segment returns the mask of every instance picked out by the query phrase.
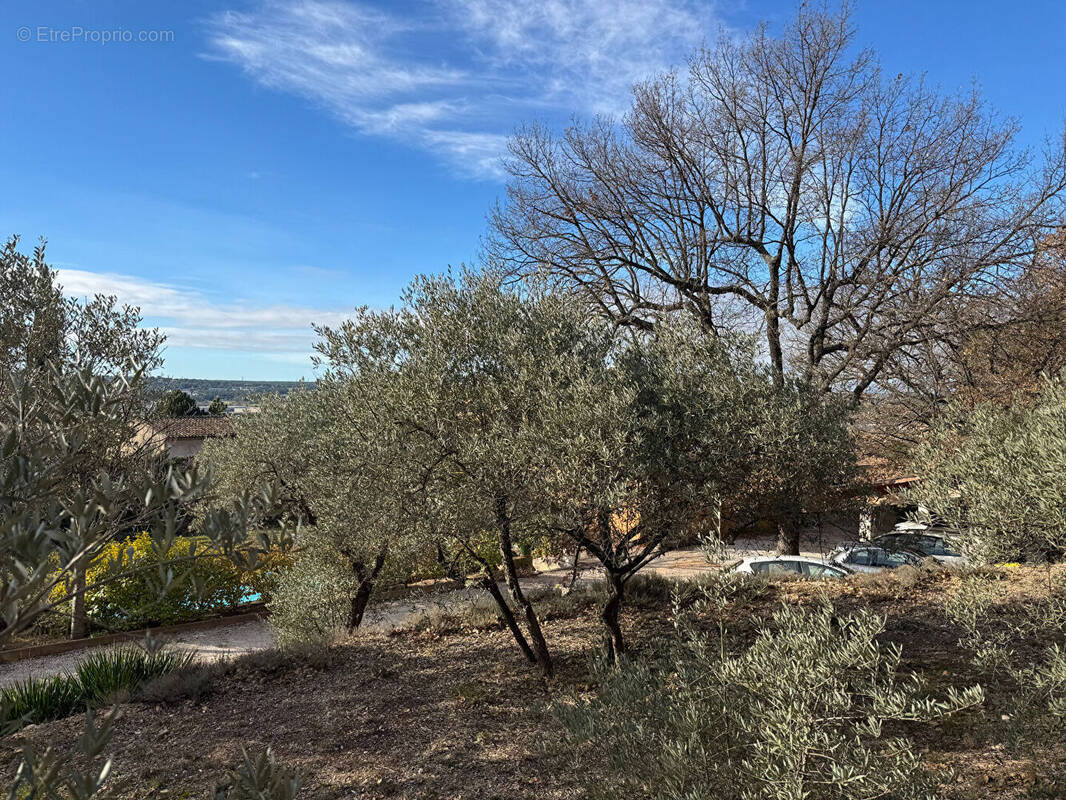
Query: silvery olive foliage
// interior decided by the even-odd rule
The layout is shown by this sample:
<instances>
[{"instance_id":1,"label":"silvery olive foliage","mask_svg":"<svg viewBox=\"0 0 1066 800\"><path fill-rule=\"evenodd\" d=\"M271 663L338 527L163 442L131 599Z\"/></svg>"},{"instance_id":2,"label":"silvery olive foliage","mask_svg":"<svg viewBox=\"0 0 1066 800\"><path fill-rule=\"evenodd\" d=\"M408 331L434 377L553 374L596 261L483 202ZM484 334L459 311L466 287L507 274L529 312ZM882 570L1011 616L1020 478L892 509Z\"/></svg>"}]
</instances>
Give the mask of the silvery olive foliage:
<instances>
[{"instance_id":1,"label":"silvery olive foliage","mask_svg":"<svg viewBox=\"0 0 1066 800\"><path fill-rule=\"evenodd\" d=\"M1054 561L1066 554L1066 381L1059 378L1047 381L1043 391L1033 405L1004 406L992 403L978 405L974 408L955 408L939 422L928 442L915 451L914 468L923 479L912 492L912 497L961 532L965 548L976 562L1029 561Z\"/></svg>"},{"instance_id":2,"label":"silvery olive foliage","mask_svg":"<svg viewBox=\"0 0 1066 800\"><path fill-rule=\"evenodd\" d=\"M164 338L157 330L141 328L139 309L120 305L115 297L99 295L81 301L65 297L47 260L43 241L29 255L19 250L19 237L11 237L0 250L0 389L6 392L14 385L32 386L52 370L64 372L80 369L93 376L146 374L161 363L160 349ZM62 463L68 471L65 482L84 488L99 472L125 472L124 462L142 462L146 453L132 442L139 423L149 406L145 382L134 379L119 393L113 394L106 415L99 415L91 425L81 425L78 458L65 458ZM86 635L88 622L85 605L84 574L74 572L70 613L70 635L75 638Z\"/></svg>"},{"instance_id":3,"label":"silvery olive foliage","mask_svg":"<svg viewBox=\"0 0 1066 800\"><path fill-rule=\"evenodd\" d=\"M366 404L359 392L378 398L381 386L369 387L372 376L364 376L359 383L322 380L315 389L261 398L259 413L235 418L235 437L207 442L199 459L212 467L217 478L213 502L228 503L247 486L266 481L278 487L280 519L298 522L292 568L280 567L271 600L272 622L284 642L310 638L321 641L346 628L350 632L359 626L376 587L403 581L426 548L417 537L408 467L394 428L377 417L378 407Z\"/></svg>"},{"instance_id":4,"label":"silvery olive foliage","mask_svg":"<svg viewBox=\"0 0 1066 800\"><path fill-rule=\"evenodd\" d=\"M131 530L149 530L159 555L157 581L160 597L183 575L183 563L165 559L179 534L182 508L200 500L210 485L210 474L193 467L161 465L153 460L123 462L121 470L81 472L85 450L101 427L110 424L126 402L130 384L125 377L102 378L83 369L52 369L14 378L0 395L0 577L0 643L7 642L53 608L55 587L70 582L117 537ZM248 536L252 521L277 501L268 487L259 494L247 490L229 504L205 515L198 530L216 548L245 568L254 568L263 553L285 544L285 531ZM107 580L121 580L130 573L116 569Z\"/></svg>"},{"instance_id":5,"label":"silvery olive foliage","mask_svg":"<svg viewBox=\"0 0 1066 800\"><path fill-rule=\"evenodd\" d=\"M941 698L930 697L917 676L899 672L900 649L877 642L885 620L869 611L839 617L828 602L811 610L784 606L746 649L731 640L689 633L658 657L600 668L595 696L557 704L557 712L579 754L579 774L585 775L591 797L655 798L659 800L854 800L934 798L936 783L908 739L899 733L909 724L927 723L979 705L984 697L980 687L948 692Z\"/></svg>"},{"instance_id":6,"label":"silvery olive foliage","mask_svg":"<svg viewBox=\"0 0 1066 800\"><path fill-rule=\"evenodd\" d=\"M1054 740L1066 731L1066 654L1060 641L1066 633L1066 579L1060 571L1049 570L1046 597L1034 592L1021 604L1011 604L1006 594L1004 576L995 572L972 572L964 574L960 585L943 604L945 617L960 629L959 647L970 655L971 665L977 673L1008 688L1003 706L991 716L1004 723L1012 743L1041 744ZM1025 645L1032 640L1045 641L1050 638L1058 640L1035 655Z\"/></svg>"},{"instance_id":7,"label":"silvery olive foliage","mask_svg":"<svg viewBox=\"0 0 1066 800\"><path fill-rule=\"evenodd\" d=\"M184 508L201 500L210 489L210 472L160 461L133 440L137 417L145 411L144 372L158 364L159 334L140 329L137 309L117 309L114 298L98 297L84 304L64 299L40 247L29 257L20 254L14 239L0 253L0 511L0 647L5 646L43 615L54 612L54 588L62 584L84 585L86 568L111 541L132 531L148 530L160 555L154 576L161 597L183 575L184 563L165 559L179 532ZM9 797L66 797L83 800L105 793L111 763L105 753L120 714L115 710L100 717L88 716L85 732L75 747L80 760L53 747L41 753L25 748ZM262 553L285 545L286 532L250 534L253 523L278 503L270 487L258 491L248 488L226 505L204 515L198 530L213 547L247 569L255 568ZM116 568L107 580L122 580L132 573ZM76 602L72 633L81 630Z\"/></svg>"}]
</instances>

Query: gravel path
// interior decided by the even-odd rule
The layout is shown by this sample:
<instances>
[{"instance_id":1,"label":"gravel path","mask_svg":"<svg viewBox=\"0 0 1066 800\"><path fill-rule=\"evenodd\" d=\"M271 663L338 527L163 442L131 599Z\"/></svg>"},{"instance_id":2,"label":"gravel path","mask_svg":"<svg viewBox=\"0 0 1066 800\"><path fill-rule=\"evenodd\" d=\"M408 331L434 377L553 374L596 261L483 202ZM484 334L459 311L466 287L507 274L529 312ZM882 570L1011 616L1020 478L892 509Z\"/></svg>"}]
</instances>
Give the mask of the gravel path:
<instances>
[{"instance_id":1,"label":"gravel path","mask_svg":"<svg viewBox=\"0 0 1066 800\"><path fill-rule=\"evenodd\" d=\"M178 649L195 652L198 658L208 662L270 647L274 644L273 634L264 620L255 619L244 623L235 623L217 628L187 632L174 637L168 641ZM0 666L0 687L26 679L72 672L76 663L100 647L54 655L28 659Z\"/></svg>"}]
</instances>

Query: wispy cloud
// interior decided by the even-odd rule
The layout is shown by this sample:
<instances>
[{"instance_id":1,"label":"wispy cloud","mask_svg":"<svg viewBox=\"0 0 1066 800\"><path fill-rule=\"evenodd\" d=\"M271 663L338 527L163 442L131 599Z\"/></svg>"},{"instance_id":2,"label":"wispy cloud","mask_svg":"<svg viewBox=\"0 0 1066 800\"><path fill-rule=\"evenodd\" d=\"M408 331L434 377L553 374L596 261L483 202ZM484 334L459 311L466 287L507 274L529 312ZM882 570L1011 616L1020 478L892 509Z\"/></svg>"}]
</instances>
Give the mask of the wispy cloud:
<instances>
[{"instance_id":1,"label":"wispy cloud","mask_svg":"<svg viewBox=\"0 0 1066 800\"><path fill-rule=\"evenodd\" d=\"M416 20L360 3L334 0L267 0L251 11L221 13L208 19L208 57L236 65L261 86L301 95L339 118L362 134L389 137L435 153L469 176L498 177L507 135L523 120L545 113L616 113L624 109L631 84L679 63L718 26L713 4L705 0L443 0L423 6Z\"/></svg>"},{"instance_id":2,"label":"wispy cloud","mask_svg":"<svg viewBox=\"0 0 1066 800\"><path fill-rule=\"evenodd\" d=\"M167 335L167 344L174 346L257 352L285 358L309 357L313 342L312 323L335 325L347 316L345 312L307 307L280 305L260 306L245 304L227 304L215 302L203 293L194 289L149 281L138 277L70 268L58 268L58 279L67 296L80 298L101 294L116 296L121 303L140 307L147 323L158 328Z\"/></svg>"},{"instance_id":3,"label":"wispy cloud","mask_svg":"<svg viewBox=\"0 0 1066 800\"><path fill-rule=\"evenodd\" d=\"M452 0L453 18L469 35L485 43L486 58L498 68L515 68L538 78L542 100L583 112L617 113L625 108L631 85L675 65L681 64L718 26L712 3L697 4L675 0L623 0L614 3L601 0Z\"/></svg>"}]
</instances>

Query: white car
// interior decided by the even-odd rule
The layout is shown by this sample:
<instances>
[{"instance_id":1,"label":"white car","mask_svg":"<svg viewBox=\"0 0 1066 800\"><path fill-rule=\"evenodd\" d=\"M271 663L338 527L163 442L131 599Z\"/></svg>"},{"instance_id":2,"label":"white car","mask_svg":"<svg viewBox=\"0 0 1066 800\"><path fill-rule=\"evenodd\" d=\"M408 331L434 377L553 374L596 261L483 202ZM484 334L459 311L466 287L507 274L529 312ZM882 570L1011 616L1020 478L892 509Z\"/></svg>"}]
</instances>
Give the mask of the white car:
<instances>
[{"instance_id":1,"label":"white car","mask_svg":"<svg viewBox=\"0 0 1066 800\"><path fill-rule=\"evenodd\" d=\"M867 542L859 542L841 546L829 556L830 562L851 571L865 573L875 573L905 565L918 566L924 557L919 553L901 549L892 549Z\"/></svg>"},{"instance_id":2,"label":"white car","mask_svg":"<svg viewBox=\"0 0 1066 800\"><path fill-rule=\"evenodd\" d=\"M811 557L786 555L782 556L752 557L745 558L731 570L735 572L771 576L776 575L791 575L817 579L845 577L850 572L844 567L832 564L820 559Z\"/></svg>"}]
</instances>

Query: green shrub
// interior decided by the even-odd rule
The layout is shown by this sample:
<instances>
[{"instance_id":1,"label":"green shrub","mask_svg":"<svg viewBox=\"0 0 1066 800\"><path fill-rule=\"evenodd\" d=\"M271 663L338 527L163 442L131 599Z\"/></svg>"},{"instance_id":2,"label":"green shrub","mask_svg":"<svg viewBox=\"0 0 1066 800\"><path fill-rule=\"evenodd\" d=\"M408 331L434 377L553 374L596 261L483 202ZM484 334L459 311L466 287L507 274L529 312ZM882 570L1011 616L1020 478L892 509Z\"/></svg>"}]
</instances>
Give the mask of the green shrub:
<instances>
[{"instance_id":1,"label":"green shrub","mask_svg":"<svg viewBox=\"0 0 1066 800\"><path fill-rule=\"evenodd\" d=\"M1048 647L1038 656L1024 648L1027 643L1060 636L1066 631L1066 588L1060 576L1054 579L1049 571L1048 595L1043 598L1031 596L1013 607L1007 606L1003 571L984 568L965 572L961 584L943 606L946 617L961 629L958 645L969 652L974 670L994 677L1006 691L998 693L999 706L991 716L1002 721L1011 744L1027 743L1040 745L1056 740L1066 733L1066 654L1058 643Z\"/></svg>"},{"instance_id":2,"label":"green shrub","mask_svg":"<svg viewBox=\"0 0 1066 800\"><path fill-rule=\"evenodd\" d=\"M253 757L242 748L243 763L237 770L233 771L225 782L216 787L215 794L216 800L296 800L303 780L299 773L277 762L270 748Z\"/></svg>"},{"instance_id":3,"label":"green shrub","mask_svg":"<svg viewBox=\"0 0 1066 800\"><path fill-rule=\"evenodd\" d=\"M356 588L355 578L330 549L313 541L298 553L290 567L279 572L274 588L274 593L268 605L270 613L268 621L275 634L280 648L329 645L347 623L350 599Z\"/></svg>"},{"instance_id":4,"label":"green shrub","mask_svg":"<svg viewBox=\"0 0 1066 800\"><path fill-rule=\"evenodd\" d=\"M213 693L218 678L228 665L212 664L206 665L198 664L189 666L159 676L145 683L134 692L133 697L135 701L148 704L175 705L187 700L197 702Z\"/></svg>"},{"instance_id":5,"label":"green shrub","mask_svg":"<svg viewBox=\"0 0 1066 800\"><path fill-rule=\"evenodd\" d=\"M92 563L86 573L86 607L91 625L108 630L130 630L156 625L173 624L232 609L249 595L270 593L275 574L287 556L268 554L254 571L242 571L228 558L209 547L205 540L198 537L178 537L169 549L163 550L148 532L142 532L127 539L110 543ZM69 585L60 583L52 593L51 602L58 606L68 606Z\"/></svg>"},{"instance_id":6,"label":"green shrub","mask_svg":"<svg viewBox=\"0 0 1066 800\"><path fill-rule=\"evenodd\" d=\"M17 682L3 689L0 695L0 706L4 714L4 724L16 729L26 724L33 724L69 716L85 708L81 689L76 680L70 676L61 674L47 678L33 678Z\"/></svg>"},{"instance_id":7,"label":"green shrub","mask_svg":"<svg viewBox=\"0 0 1066 800\"><path fill-rule=\"evenodd\" d=\"M784 608L774 616L774 628L761 631L749 649L737 655L727 654L721 642L699 635L679 640L662 655L646 661L597 666L598 695L590 699L574 698L555 707L580 760L578 769L592 797L654 798L661 800L745 800L924 798L932 796L933 780L907 738L886 734L886 726L933 720L978 704L983 696L979 687L949 692L943 700L928 699L916 675L897 677L901 651L877 643L885 620L869 612L838 618L828 603L812 611Z\"/></svg>"},{"instance_id":8,"label":"green shrub","mask_svg":"<svg viewBox=\"0 0 1066 800\"><path fill-rule=\"evenodd\" d=\"M17 728L23 725L64 718L84 709L110 704L118 697L136 690L141 684L165 674L187 667L191 663L192 655L164 649L132 647L99 650L77 663L73 674L64 674L18 682L0 691L0 710L3 714L2 722L6 728Z\"/></svg>"}]
</instances>

